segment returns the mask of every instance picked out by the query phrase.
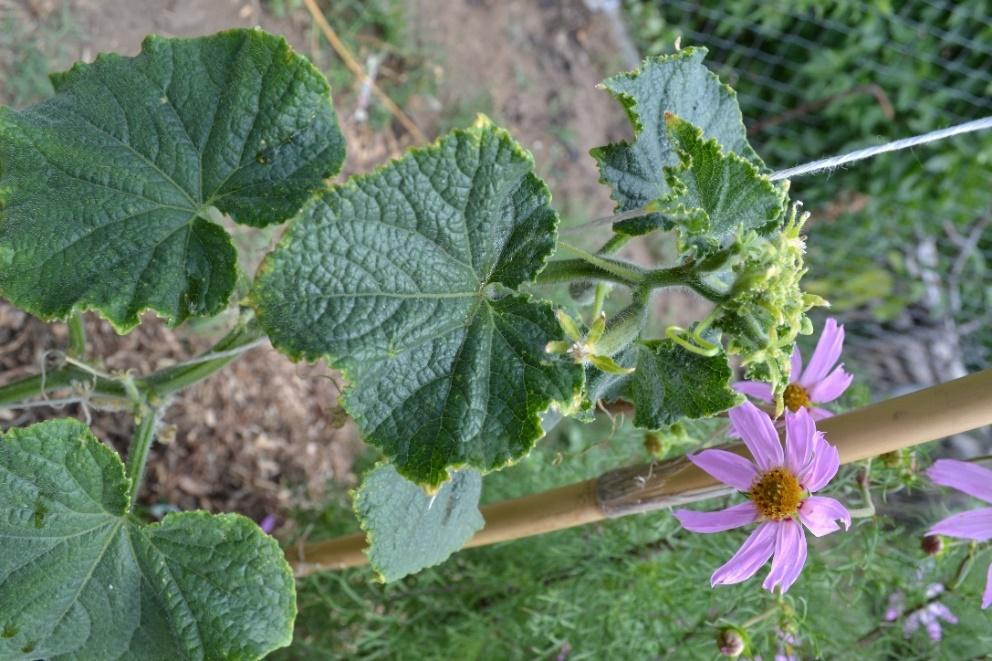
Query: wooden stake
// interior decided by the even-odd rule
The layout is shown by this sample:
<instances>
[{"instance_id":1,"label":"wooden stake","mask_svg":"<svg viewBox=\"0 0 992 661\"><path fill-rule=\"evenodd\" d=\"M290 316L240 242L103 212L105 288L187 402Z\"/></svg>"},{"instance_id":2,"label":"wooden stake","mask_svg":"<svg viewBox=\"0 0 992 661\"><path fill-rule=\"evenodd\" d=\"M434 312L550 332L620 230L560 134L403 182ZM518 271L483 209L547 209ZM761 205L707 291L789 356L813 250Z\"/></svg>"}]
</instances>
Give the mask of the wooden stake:
<instances>
[{"instance_id":1,"label":"wooden stake","mask_svg":"<svg viewBox=\"0 0 992 661\"><path fill-rule=\"evenodd\" d=\"M618 469L604 474L598 478L511 500L484 506L481 510L487 525L466 544L466 548L487 545L545 533L606 519L665 508L727 494L733 490L719 483L685 458L681 457L672 460ZM816 425L838 449L842 463L850 463L975 429L992 423L992 368L959 379L871 405L821 421ZM364 534L356 534L289 550L286 555L298 576L321 570L346 568L367 563ZM749 457L742 443L726 448Z\"/></svg>"}]
</instances>

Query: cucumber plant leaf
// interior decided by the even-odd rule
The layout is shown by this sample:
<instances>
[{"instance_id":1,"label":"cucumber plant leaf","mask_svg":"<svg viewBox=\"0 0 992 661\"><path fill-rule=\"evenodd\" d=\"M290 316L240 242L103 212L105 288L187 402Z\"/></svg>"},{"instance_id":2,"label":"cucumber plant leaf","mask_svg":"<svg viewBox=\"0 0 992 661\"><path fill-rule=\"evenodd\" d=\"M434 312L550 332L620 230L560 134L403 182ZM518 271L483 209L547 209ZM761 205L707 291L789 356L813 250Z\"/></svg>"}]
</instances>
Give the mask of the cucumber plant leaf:
<instances>
[{"instance_id":1,"label":"cucumber plant leaf","mask_svg":"<svg viewBox=\"0 0 992 661\"><path fill-rule=\"evenodd\" d=\"M666 128L679 160L678 166L664 168L669 193L657 202L663 213L674 221L679 230L683 251L693 250L699 255L720 248L742 230L769 230L777 227L775 221L784 216L789 201L783 187L777 186L748 160L732 152L725 152L716 139L705 139L702 130L671 113L665 113Z\"/></svg>"},{"instance_id":2,"label":"cucumber plant leaf","mask_svg":"<svg viewBox=\"0 0 992 661\"><path fill-rule=\"evenodd\" d=\"M327 357L351 382L342 402L368 442L380 448L405 477L432 488L444 483L451 468L466 466L485 471L497 469L527 453L542 434L541 413L555 402L573 405L584 383L582 367L545 353L547 342L561 339L561 331L550 306L511 290L533 279L554 247L557 219L545 184L533 174L532 158L505 132L482 118L471 129L455 131L426 148L416 149L372 174L355 177L310 202L261 266L250 297L261 324L276 347L294 359Z\"/></svg>"},{"instance_id":3,"label":"cucumber plant leaf","mask_svg":"<svg viewBox=\"0 0 992 661\"><path fill-rule=\"evenodd\" d=\"M764 165L748 143L745 128L735 92L704 66L705 48L686 48L674 54L647 58L638 70L610 77L601 84L624 106L633 126L635 137L633 143L621 142L593 149L591 153L598 163L601 181L610 186L619 211L637 210L664 196L669 190L662 168L678 166L679 159L665 123L665 113L672 113L702 129L705 136L718 141L725 151L736 153L760 168ZM653 213L646 216L616 223L613 229L628 234L641 234L670 225L663 214Z\"/></svg>"},{"instance_id":4,"label":"cucumber plant leaf","mask_svg":"<svg viewBox=\"0 0 992 661\"><path fill-rule=\"evenodd\" d=\"M259 658L290 642L296 610L293 575L277 543L250 520L234 513L215 516L202 512L171 514L157 524L143 525L127 513L127 478L118 455L98 441L82 423L64 418L0 434L0 595L0 659L150 659Z\"/></svg>"},{"instance_id":5,"label":"cucumber plant leaf","mask_svg":"<svg viewBox=\"0 0 992 661\"><path fill-rule=\"evenodd\" d=\"M97 309L122 332L134 328L142 311L150 308L176 324L191 316L214 314L226 304L236 282L236 254L229 235L217 222L223 212L242 224L261 226L291 218L324 179L338 172L344 157L344 140L338 128L326 80L306 59L292 51L284 39L257 30L233 30L195 39L146 38L139 55L129 58L107 53L53 77L55 97L21 111L0 107L0 293L18 306L44 319L64 318L74 309Z\"/></svg>"},{"instance_id":6,"label":"cucumber plant leaf","mask_svg":"<svg viewBox=\"0 0 992 661\"><path fill-rule=\"evenodd\" d=\"M433 496L400 475L391 464L383 464L369 471L355 495L354 507L362 528L366 533L369 543L368 556L373 567L384 582L391 582L442 562L466 543L485 523L479 510L482 482L481 474L473 470L455 471L450 479Z\"/></svg>"},{"instance_id":7,"label":"cucumber plant leaf","mask_svg":"<svg viewBox=\"0 0 992 661\"><path fill-rule=\"evenodd\" d=\"M634 423L638 428L659 429L685 419L694 419L712 416L738 404L743 398L730 387L731 371L726 357L722 352L712 356L705 356L689 351L668 339L637 342L624 355L624 363L635 366L635 371L614 389L615 393L633 403L635 408Z\"/></svg>"}]
</instances>

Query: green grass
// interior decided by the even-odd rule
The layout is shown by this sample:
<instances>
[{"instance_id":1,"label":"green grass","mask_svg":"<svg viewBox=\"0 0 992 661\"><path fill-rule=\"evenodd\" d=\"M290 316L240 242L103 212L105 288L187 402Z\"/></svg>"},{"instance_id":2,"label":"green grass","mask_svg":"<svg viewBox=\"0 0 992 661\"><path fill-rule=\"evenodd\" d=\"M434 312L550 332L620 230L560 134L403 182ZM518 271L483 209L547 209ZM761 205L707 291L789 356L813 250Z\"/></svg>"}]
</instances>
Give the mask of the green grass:
<instances>
[{"instance_id":1,"label":"green grass","mask_svg":"<svg viewBox=\"0 0 992 661\"><path fill-rule=\"evenodd\" d=\"M558 659L715 659L714 637L722 626L742 624L763 614L767 617L748 628L753 653L769 658L782 646L782 631L795 631L801 658L842 658L856 649L862 658L971 658L992 645L988 615L978 609L986 564L992 554L981 556L962 587L942 600L962 619L960 624L947 626L941 647L932 646L922 631L905 640L900 625L881 627L878 636L859 647L859 640L881 624L890 593L904 590L909 604L921 599L928 583L950 580L966 549L958 546L936 560L919 551L919 535L930 513L902 523L885 516L857 521L852 532L810 541L810 559L799 582L781 599L759 588L767 568L742 585L710 589L709 574L733 554L746 534L744 530L710 536L683 532L667 511L624 518L456 554L447 563L385 586L375 581L368 567L313 575L298 584L300 613L293 645L273 656L278 659ZM489 502L530 493L591 477L612 467L647 460L643 433L623 422L614 432L606 420L589 425L567 424L547 439L535 453L512 468L486 477L483 499ZM325 511L299 514L299 525L312 526L312 539L355 530L346 494L339 491ZM711 421L686 426L682 433L662 434L667 456L681 455L724 423ZM907 483L906 461L889 468L876 462L872 475L876 494L902 487ZM863 505L857 489L839 486L832 493L854 507ZM853 465L838 479L838 485L854 485L861 468ZM712 510L739 498L700 504Z\"/></svg>"}]
</instances>

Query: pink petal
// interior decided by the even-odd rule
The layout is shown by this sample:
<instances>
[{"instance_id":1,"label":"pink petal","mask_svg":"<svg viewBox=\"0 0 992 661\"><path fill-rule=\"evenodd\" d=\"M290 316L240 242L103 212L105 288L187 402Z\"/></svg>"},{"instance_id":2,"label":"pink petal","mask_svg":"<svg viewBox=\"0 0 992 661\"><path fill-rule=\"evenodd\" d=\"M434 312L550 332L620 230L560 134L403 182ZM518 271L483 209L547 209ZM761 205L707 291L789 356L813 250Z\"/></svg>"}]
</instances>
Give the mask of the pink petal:
<instances>
[{"instance_id":1,"label":"pink petal","mask_svg":"<svg viewBox=\"0 0 992 661\"><path fill-rule=\"evenodd\" d=\"M801 470L811 461L816 435L816 430L814 421L804 407L793 413L786 410L785 415L786 441L785 446L785 466L794 473L798 475Z\"/></svg>"},{"instance_id":2,"label":"pink petal","mask_svg":"<svg viewBox=\"0 0 992 661\"><path fill-rule=\"evenodd\" d=\"M947 606L939 602L935 602L929 605L931 612L934 617L942 619L951 624L958 624L958 619L950 610Z\"/></svg>"},{"instance_id":3,"label":"pink petal","mask_svg":"<svg viewBox=\"0 0 992 661\"><path fill-rule=\"evenodd\" d=\"M921 615L920 611L915 611L909 615L904 623L903 631L905 637L909 637L918 630L921 620Z\"/></svg>"},{"instance_id":4,"label":"pink petal","mask_svg":"<svg viewBox=\"0 0 992 661\"><path fill-rule=\"evenodd\" d=\"M988 608L992 603L992 563L990 563L987 573L987 580L983 596L982 605L982 609Z\"/></svg>"},{"instance_id":5,"label":"pink petal","mask_svg":"<svg viewBox=\"0 0 992 661\"><path fill-rule=\"evenodd\" d=\"M751 461L740 455L725 450L715 449L707 449L692 455L688 455L689 460L716 479L741 491L748 491L758 475L758 471L756 467Z\"/></svg>"},{"instance_id":6,"label":"pink petal","mask_svg":"<svg viewBox=\"0 0 992 661\"><path fill-rule=\"evenodd\" d=\"M800 484L810 492L818 491L828 484L836 474L839 468L839 453L836 447L827 442L822 432L817 432L812 460L806 468L799 473Z\"/></svg>"},{"instance_id":7,"label":"pink petal","mask_svg":"<svg viewBox=\"0 0 992 661\"><path fill-rule=\"evenodd\" d=\"M799 576L807 558L807 546L804 533L800 525L791 519L777 523L776 542L771 569L762 586L767 590L773 591L776 585L780 586L782 593L786 592Z\"/></svg>"},{"instance_id":8,"label":"pink petal","mask_svg":"<svg viewBox=\"0 0 992 661\"><path fill-rule=\"evenodd\" d=\"M733 557L726 563L715 571L711 577L711 586L739 583L748 579L771 557L775 544L775 534L776 524L765 523L756 528Z\"/></svg>"},{"instance_id":9,"label":"pink petal","mask_svg":"<svg viewBox=\"0 0 992 661\"><path fill-rule=\"evenodd\" d=\"M944 519L933 526L927 534L940 534L953 537L978 541L986 541L992 538L992 508L981 509L963 512Z\"/></svg>"},{"instance_id":10,"label":"pink petal","mask_svg":"<svg viewBox=\"0 0 992 661\"><path fill-rule=\"evenodd\" d=\"M773 398L771 385L763 382L745 380L737 382L732 385L733 389L743 394L765 402L771 402Z\"/></svg>"},{"instance_id":11,"label":"pink petal","mask_svg":"<svg viewBox=\"0 0 992 661\"><path fill-rule=\"evenodd\" d=\"M932 642L936 643L940 641L942 636L942 629L940 623L936 619L932 619L926 622L925 626L928 636Z\"/></svg>"},{"instance_id":12,"label":"pink petal","mask_svg":"<svg viewBox=\"0 0 992 661\"><path fill-rule=\"evenodd\" d=\"M703 512L680 509L673 512L674 516L678 519L684 528L693 532L702 533L715 533L732 529L755 522L758 517L757 508L749 501L720 511L708 512Z\"/></svg>"},{"instance_id":13,"label":"pink petal","mask_svg":"<svg viewBox=\"0 0 992 661\"><path fill-rule=\"evenodd\" d=\"M833 498L818 496L808 496L800 505L798 511L800 520L810 531L814 536L819 537L832 533L840 529L838 521L842 522L845 530L850 529L851 519L849 512L840 502Z\"/></svg>"},{"instance_id":14,"label":"pink petal","mask_svg":"<svg viewBox=\"0 0 992 661\"><path fill-rule=\"evenodd\" d=\"M803 367L803 362L800 350L799 350L798 346L794 346L791 356L790 371L789 379L791 383L798 383L802 375Z\"/></svg>"},{"instance_id":15,"label":"pink petal","mask_svg":"<svg viewBox=\"0 0 992 661\"><path fill-rule=\"evenodd\" d=\"M808 389L824 378L840 358L844 337L844 326L839 326L834 318L828 318L826 322L814 352L798 383Z\"/></svg>"},{"instance_id":16,"label":"pink petal","mask_svg":"<svg viewBox=\"0 0 992 661\"><path fill-rule=\"evenodd\" d=\"M950 487L987 502L992 503L992 470L973 463L950 459L939 459L927 471L927 475L930 480L937 484Z\"/></svg>"},{"instance_id":17,"label":"pink petal","mask_svg":"<svg viewBox=\"0 0 992 661\"><path fill-rule=\"evenodd\" d=\"M749 402L744 403L732 409L728 413L732 426L739 435L751 453L758 467L763 470L782 466L784 461L783 449L776 430L768 415Z\"/></svg>"},{"instance_id":18,"label":"pink petal","mask_svg":"<svg viewBox=\"0 0 992 661\"><path fill-rule=\"evenodd\" d=\"M853 380L853 375L845 371L842 363L823 379L813 385L809 393L810 400L819 403L827 403L833 401L842 395L850 385Z\"/></svg>"},{"instance_id":19,"label":"pink petal","mask_svg":"<svg viewBox=\"0 0 992 661\"><path fill-rule=\"evenodd\" d=\"M833 413L825 409L816 407L807 407L808 411L809 411L812 418L816 421L822 420L833 416Z\"/></svg>"}]
</instances>

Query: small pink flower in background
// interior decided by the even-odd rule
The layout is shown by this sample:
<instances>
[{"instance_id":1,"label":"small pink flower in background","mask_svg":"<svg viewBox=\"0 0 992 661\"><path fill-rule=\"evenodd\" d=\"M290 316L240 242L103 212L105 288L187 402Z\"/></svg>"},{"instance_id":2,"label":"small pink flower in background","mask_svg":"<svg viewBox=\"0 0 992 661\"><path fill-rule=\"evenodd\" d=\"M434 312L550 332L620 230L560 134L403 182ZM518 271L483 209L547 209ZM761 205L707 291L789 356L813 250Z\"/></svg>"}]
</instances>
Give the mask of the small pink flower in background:
<instances>
[{"instance_id":1,"label":"small pink flower in background","mask_svg":"<svg viewBox=\"0 0 992 661\"><path fill-rule=\"evenodd\" d=\"M992 504L992 470L969 462L947 459L939 459L928 469L927 475L932 482L956 489L966 494ZM935 524L927 533L977 541L987 541L992 539L992 506L953 515ZM992 564L990 564L982 602L982 609L992 606Z\"/></svg>"},{"instance_id":2,"label":"small pink flower in background","mask_svg":"<svg viewBox=\"0 0 992 661\"><path fill-rule=\"evenodd\" d=\"M278 523L278 519L275 515L270 513L265 516L259 524L259 527L267 534L271 534L276 527Z\"/></svg>"},{"instance_id":3,"label":"small pink flower in background","mask_svg":"<svg viewBox=\"0 0 992 661\"><path fill-rule=\"evenodd\" d=\"M942 629L941 620L949 624L958 624L958 619L945 604L932 600L944 591L944 586L939 583L934 583L927 586L925 596L929 602L913 611L905 614L906 619L903 625L903 631L904 637L909 638L923 625L930 639L935 643L939 642L942 637ZM884 619L888 622L892 622L904 615L905 607L905 596L902 592L898 591L890 595L888 607Z\"/></svg>"},{"instance_id":4,"label":"small pink flower in background","mask_svg":"<svg viewBox=\"0 0 992 661\"><path fill-rule=\"evenodd\" d=\"M836 400L851 384L853 376L844 370L843 364L834 367L841 355L845 329L832 318L828 318L810 361L804 370L802 357L798 347L794 347L791 360L790 382L783 395L785 407L794 413L802 408L808 409L813 418L817 420L833 416L831 412L818 406ZM746 395L771 404L773 398L772 387L767 383L745 380L734 384L734 389Z\"/></svg>"},{"instance_id":5,"label":"small pink flower in background","mask_svg":"<svg viewBox=\"0 0 992 661\"><path fill-rule=\"evenodd\" d=\"M758 522L758 526L732 558L711 576L711 585L739 583L748 579L772 557L772 566L762 586L768 591L778 586L785 593L799 576L807 557L806 539L801 522L817 537L839 530L838 520L848 529L851 521L849 513L842 504L833 498L809 495L825 487L839 469L839 453L816 428L813 418L805 409L786 413L785 422L786 441L784 449L771 419L749 401L729 411L732 428L741 438L754 458L753 462L737 454L719 449L706 449L688 458L714 478L747 494L750 501L716 512L701 512L681 509L673 512L684 527L693 532L716 533Z\"/></svg>"},{"instance_id":6,"label":"small pink flower in background","mask_svg":"<svg viewBox=\"0 0 992 661\"><path fill-rule=\"evenodd\" d=\"M899 618L902 614L906 605L904 592L897 591L890 594L889 596L887 609L884 616L884 620L887 622L892 622Z\"/></svg>"},{"instance_id":7,"label":"small pink flower in background","mask_svg":"<svg viewBox=\"0 0 992 661\"><path fill-rule=\"evenodd\" d=\"M904 636L908 638L923 624L930 639L935 643L940 641L942 637L942 626L940 620L943 620L949 624L957 624L958 619L945 605L939 602L933 602L908 615L903 628Z\"/></svg>"}]
</instances>

